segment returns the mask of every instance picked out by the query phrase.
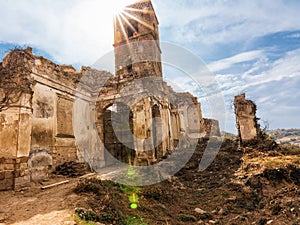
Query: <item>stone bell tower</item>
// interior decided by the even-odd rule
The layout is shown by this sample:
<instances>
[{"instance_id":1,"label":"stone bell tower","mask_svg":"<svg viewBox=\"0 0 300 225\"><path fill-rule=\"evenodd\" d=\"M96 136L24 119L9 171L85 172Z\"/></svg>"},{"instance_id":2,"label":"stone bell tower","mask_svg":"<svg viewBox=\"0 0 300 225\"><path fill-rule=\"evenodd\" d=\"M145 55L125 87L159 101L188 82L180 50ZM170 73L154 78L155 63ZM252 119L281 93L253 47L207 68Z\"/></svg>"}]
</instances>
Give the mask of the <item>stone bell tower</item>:
<instances>
[{"instance_id":1,"label":"stone bell tower","mask_svg":"<svg viewBox=\"0 0 300 225\"><path fill-rule=\"evenodd\" d=\"M114 41L115 63L115 69L116 75L122 78L129 77L134 77L138 78L145 77L162 77L161 50L159 41L158 22L151 0L141 0L128 6L114 18Z\"/></svg>"}]
</instances>

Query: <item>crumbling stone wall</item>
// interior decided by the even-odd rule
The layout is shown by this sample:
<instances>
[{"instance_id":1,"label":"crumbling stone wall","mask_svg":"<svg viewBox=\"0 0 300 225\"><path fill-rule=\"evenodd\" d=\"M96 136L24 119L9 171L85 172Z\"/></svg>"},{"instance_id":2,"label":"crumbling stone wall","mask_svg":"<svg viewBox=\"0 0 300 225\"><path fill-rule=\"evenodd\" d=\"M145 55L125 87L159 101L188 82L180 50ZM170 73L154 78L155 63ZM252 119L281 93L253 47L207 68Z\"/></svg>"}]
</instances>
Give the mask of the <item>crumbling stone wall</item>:
<instances>
[{"instance_id":1,"label":"crumbling stone wall","mask_svg":"<svg viewBox=\"0 0 300 225\"><path fill-rule=\"evenodd\" d=\"M68 65L58 65L45 58L32 54L32 49L20 50L14 50L8 54L0 65L0 190L20 187L31 181L46 178L50 170L60 164L67 161L74 161L87 162L95 169L108 165L113 158L131 164L144 166L152 164L164 158L176 148L189 148L191 144L196 144L200 135L200 128L203 123L201 109L196 97L188 93L177 93L162 80L161 53L159 44L158 23L153 7L150 0L143 0L129 7L137 9L132 13L140 19L138 23L131 20L134 29L126 23L122 23L126 30L122 31L121 24L115 26L115 41L116 77L108 72L85 67L78 71ZM128 117L123 116L126 110L131 112ZM131 45L130 52L126 41ZM111 126L113 122L117 122L115 127ZM111 107L117 106L116 112ZM103 149L108 148L108 155ZM130 125L124 127L126 123ZM130 154L128 159L128 149ZM151 41L146 43L142 41Z\"/></svg>"},{"instance_id":2,"label":"crumbling stone wall","mask_svg":"<svg viewBox=\"0 0 300 225\"><path fill-rule=\"evenodd\" d=\"M30 48L26 51L14 51L10 54L6 56L0 66L0 138L0 190L9 189L13 188L17 189L30 180L27 164L28 157L30 149L31 122L32 116L31 106L33 93L31 89L33 84L33 81L30 76L31 61Z\"/></svg>"},{"instance_id":3,"label":"crumbling stone wall","mask_svg":"<svg viewBox=\"0 0 300 225\"><path fill-rule=\"evenodd\" d=\"M255 139L258 135L259 127L257 122L256 113L256 106L252 101L248 100L246 100L245 94L240 94L242 95L235 96L234 101L236 119L236 123L240 140L243 142L249 141Z\"/></svg>"},{"instance_id":4,"label":"crumbling stone wall","mask_svg":"<svg viewBox=\"0 0 300 225\"><path fill-rule=\"evenodd\" d=\"M0 66L0 160L0 178L1 182L0 189L8 189L12 188L16 189L31 181L46 178L50 169L66 161L76 161L78 149L75 142L75 138L73 128L73 116L72 112L74 99L77 92L76 87L81 77L85 74L86 68L81 71L77 71L73 67L64 65L58 65L42 57L33 55L31 48L24 50L15 50L10 52L4 59ZM82 97L90 102L91 96L82 90Z\"/></svg>"},{"instance_id":5,"label":"crumbling stone wall","mask_svg":"<svg viewBox=\"0 0 300 225\"><path fill-rule=\"evenodd\" d=\"M110 154L121 161L137 165L149 165L158 161L170 153L177 147L188 147L191 143L196 143L199 136L202 116L201 112L200 105L195 97L188 93L177 93L160 78L151 78L139 80L134 80L129 77L119 81L118 89L113 89L116 91L103 91L96 104L98 134L104 145ZM122 113L118 109L120 105L124 105L129 108L127 114L124 119ZM110 156L106 154L105 161L107 164L113 163L113 159L110 163ZM113 111L108 107L114 107L115 111ZM113 131L112 123L116 123ZM105 86L104 90L112 87ZM119 117L112 118L112 114ZM138 96L136 90L140 90ZM130 154L130 160L127 159Z\"/></svg>"},{"instance_id":6,"label":"crumbling stone wall","mask_svg":"<svg viewBox=\"0 0 300 225\"><path fill-rule=\"evenodd\" d=\"M95 70L84 66L80 72L67 65L57 65L46 59L32 54L31 49L13 51L7 55L6 59L16 60L26 63L15 68L21 71L23 66L27 68L26 79L30 81L29 90L19 96L18 101L8 102L0 113L2 123L0 125L1 151L0 156L4 159L3 166L7 161L10 166L3 167L1 179L10 181L14 188L23 182L24 186L27 182L46 178L50 170L60 164L67 161L86 161L101 167L110 163L104 152L104 144L110 144L115 146L113 156L122 161L128 156L122 153L122 142L113 136L117 129L107 133L105 121L105 109L117 102L121 102L126 99L125 103L131 105L132 117L132 125L130 130L122 131L122 135L129 136L125 141L131 140L131 157L130 162L135 165L148 165L160 160L177 147L187 147L199 138L199 131L202 119L200 105L195 97L187 93L177 93L160 78L137 81L131 77L125 77L121 80L117 77L107 72ZM73 124L79 117L84 119L79 127L74 128ZM22 158L22 172L17 171L14 166L19 167L18 162ZM139 92L139 101L135 102L137 88ZM111 143L106 143L104 137L105 131L107 140L111 139ZM9 62L5 61L5 66L10 66ZM9 188L6 185L3 189Z\"/></svg>"},{"instance_id":7,"label":"crumbling stone wall","mask_svg":"<svg viewBox=\"0 0 300 225\"><path fill-rule=\"evenodd\" d=\"M203 119L202 130L204 130L204 134L203 136L204 138L217 137L221 137L221 134L219 125L219 121L217 120L205 118Z\"/></svg>"}]
</instances>

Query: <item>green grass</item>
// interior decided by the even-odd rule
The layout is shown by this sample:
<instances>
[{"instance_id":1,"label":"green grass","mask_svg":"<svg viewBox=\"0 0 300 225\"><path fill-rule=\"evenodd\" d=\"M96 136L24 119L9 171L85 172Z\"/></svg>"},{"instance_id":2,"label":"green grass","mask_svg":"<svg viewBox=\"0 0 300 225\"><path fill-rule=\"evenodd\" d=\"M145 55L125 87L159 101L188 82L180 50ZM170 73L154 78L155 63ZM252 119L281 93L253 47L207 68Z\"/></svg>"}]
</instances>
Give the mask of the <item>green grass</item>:
<instances>
[{"instance_id":1,"label":"green grass","mask_svg":"<svg viewBox=\"0 0 300 225\"><path fill-rule=\"evenodd\" d=\"M75 215L75 220L76 224L81 225L96 225L96 223L94 222L88 221L81 219L76 213Z\"/></svg>"},{"instance_id":2,"label":"green grass","mask_svg":"<svg viewBox=\"0 0 300 225\"><path fill-rule=\"evenodd\" d=\"M75 210L75 213L78 218L82 221L83 225L94 225L92 224L96 224L92 222L95 221L99 221L99 217L94 212L87 210L83 208L79 208ZM88 222L86 224L84 224L84 222ZM91 221L89 222L87 221Z\"/></svg>"},{"instance_id":3,"label":"green grass","mask_svg":"<svg viewBox=\"0 0 300 225\"><path fill-rule=\"evenodd\" d=\"M144 222L142 217L138 215L129 215L131 216L127 216L124 220L123 225L148 225L148 224Z\"/></svg>"}]
</instances>

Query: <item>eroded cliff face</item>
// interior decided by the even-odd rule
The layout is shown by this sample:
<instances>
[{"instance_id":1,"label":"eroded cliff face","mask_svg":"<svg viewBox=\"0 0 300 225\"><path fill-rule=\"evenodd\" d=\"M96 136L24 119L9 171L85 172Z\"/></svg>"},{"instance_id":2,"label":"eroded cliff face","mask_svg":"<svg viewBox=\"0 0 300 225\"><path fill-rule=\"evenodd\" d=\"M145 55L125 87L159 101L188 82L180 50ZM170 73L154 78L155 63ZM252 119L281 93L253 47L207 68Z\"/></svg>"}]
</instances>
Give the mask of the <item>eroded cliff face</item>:
<instances>
[{"instance_id":1,"label":"eroded cliff face","mask_svg":"<svg viewBox=\"0 0 300 225\"><path fill-rule=\"evenodd\" d=\"M252 101L248 100L246 100L245 95L246 94L242 94L234 97L234 102L236 118L236 123L240 139L242 142L246 142L255 139L258 135L259 127L257 122L256 113L256 106Z\"/></svg>"}]
</instances>

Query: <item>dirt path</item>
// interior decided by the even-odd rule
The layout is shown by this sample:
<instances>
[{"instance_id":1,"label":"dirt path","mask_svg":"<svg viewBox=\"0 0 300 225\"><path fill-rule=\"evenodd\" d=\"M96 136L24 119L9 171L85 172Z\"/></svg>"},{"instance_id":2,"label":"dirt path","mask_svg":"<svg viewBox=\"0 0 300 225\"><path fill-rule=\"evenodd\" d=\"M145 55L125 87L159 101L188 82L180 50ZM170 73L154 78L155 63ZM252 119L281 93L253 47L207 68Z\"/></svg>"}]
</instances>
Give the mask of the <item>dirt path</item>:
<instances>
[{"instance_id":1,"label":"dirt path","mask_svg":"<svg viewBox=\"0 0 300 225\"><path fill-rule=\"evenodd\" d=\"M77 179L69 179L70 183L65 184L45 190L41 190L41 184L36 184L30 189L19 192L10 191L4 192L0 192L0 225L8 224L21 225L49 225L74 224L73 212L79 197L71 191L77 185ZM64 179L55 177L49 180L47 184L55 183Z\"/></svg>"}]
</instances>

